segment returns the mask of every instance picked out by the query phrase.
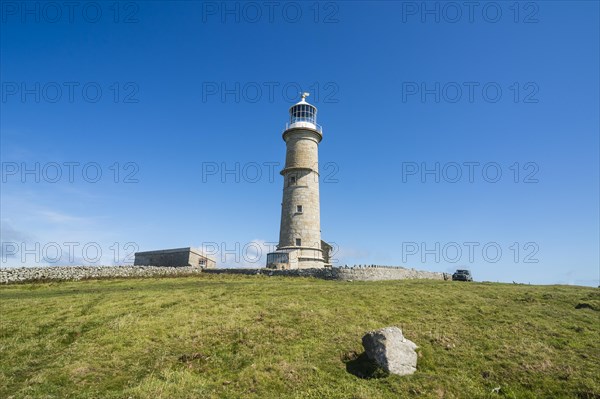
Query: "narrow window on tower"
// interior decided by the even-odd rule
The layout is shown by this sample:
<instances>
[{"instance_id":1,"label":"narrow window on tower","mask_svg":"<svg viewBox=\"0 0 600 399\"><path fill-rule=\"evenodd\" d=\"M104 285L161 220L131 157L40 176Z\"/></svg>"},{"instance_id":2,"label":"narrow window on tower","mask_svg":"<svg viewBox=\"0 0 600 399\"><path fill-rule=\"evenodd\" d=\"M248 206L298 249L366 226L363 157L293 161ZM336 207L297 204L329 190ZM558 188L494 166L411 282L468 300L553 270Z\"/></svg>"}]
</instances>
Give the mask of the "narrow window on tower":
<instances>
[{"instance_id":1,"label":"narrow window on tower","mask_svg":"<svg viewBox=\"0 0 600 399\"><path fill-rule=\"evenodd\" d=\"M290 179L290 185L294 185L296 184L296 180L297 180L296 176L291 176Z\"/></svg>"},{"instance_id":2,"label":"narrow window on tower","mask_svg":"<svg viewBox=\"0 0 600 399\"><path fill-rule=\"evenodd\" d=\"M296 240L296 246L301 246L301 240L302 239L298 238Z\"/></svg>"},{"instance_id":3,"label":"narrow window on tower","mask_svg":"<svg viewBox=\"0 0 600 399\"><path fill-rule=\"evenodd\" d=\"M301 205L297 205L297 213L303 213L303 206Z\"/></svg>"}]
</instances>

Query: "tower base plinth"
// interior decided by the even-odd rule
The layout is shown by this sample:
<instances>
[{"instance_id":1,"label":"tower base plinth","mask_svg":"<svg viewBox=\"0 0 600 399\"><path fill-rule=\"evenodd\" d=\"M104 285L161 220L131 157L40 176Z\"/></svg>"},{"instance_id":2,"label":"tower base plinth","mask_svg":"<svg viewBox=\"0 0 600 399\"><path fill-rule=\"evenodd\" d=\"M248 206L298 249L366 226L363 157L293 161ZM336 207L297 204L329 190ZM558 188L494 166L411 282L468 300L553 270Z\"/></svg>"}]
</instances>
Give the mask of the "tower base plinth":
<instances>
[{"instance_id":1,"label":"tower base plinth","mask_svg":"<svg viewBox=\"0 0 600 399\"><path fill-rule=\"evenodd\" d=\"M326 267L325 261L320 255L320 251L313 249L291 248L293 249L283 249L267 254L267 261L266 268L280 270L305 269L323 268Z\"/></svg>"}]
</instances>

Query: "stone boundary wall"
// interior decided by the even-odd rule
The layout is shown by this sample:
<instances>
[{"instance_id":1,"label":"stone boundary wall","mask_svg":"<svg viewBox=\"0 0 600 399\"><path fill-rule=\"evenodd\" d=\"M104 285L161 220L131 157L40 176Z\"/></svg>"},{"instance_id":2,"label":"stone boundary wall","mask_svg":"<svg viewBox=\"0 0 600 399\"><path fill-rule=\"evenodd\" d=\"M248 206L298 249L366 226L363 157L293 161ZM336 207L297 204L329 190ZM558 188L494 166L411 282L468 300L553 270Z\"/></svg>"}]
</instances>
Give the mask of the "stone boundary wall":
<instances>
[{"instance_id":1,"label":"stone boundary wall","mask_svg":"<svg viewBox=\"0 0 600 399\"><path fill-rule=\"evenodd\" d=\"M272 276L305 277L312 277L329 280L358 281L375 281L388 280L421 279L451 280L451 275L446 273L422 271L400 267L382 266L368 265L370 266L339 267L320 269L273 270L269 269L208 269L203 271L204 273L217 274L267 275Z\"/></svg>"},{"instance_id":2,"label":"stone boundary wall","mask_svg":"<svg viewBox=\"0 0 600 399\"><path fill-rule=\"evenodd\" d=\"M196 267L137 266L58 266L7 268L0 268L0 284L40 281L75 281L87 279L178 276L197 275L202 273L213 274L230 274L298 277L311 277L329 280L358 281L369 281L415 279L451 280L450 274L436 272L422 271L400 267L374 266L339 267L320 269L307 269L285 270L234 268L230 269L203 269Z\"/></svg>"},{"instance_id":3,"label":"stone boundary wall","mask_svg":"<svg viewBox=\"0 0 600 399\"><path fill-rule=\"evenodd\" d=\"M148 266L131 266L58 266L36 267L4 268L0 268L0 284L39 281L46 281L55 280L62 281L109 278L146 277L177 276L200 274L202 269L195 267L170 267Z\"/></svg>"}]
</instances>

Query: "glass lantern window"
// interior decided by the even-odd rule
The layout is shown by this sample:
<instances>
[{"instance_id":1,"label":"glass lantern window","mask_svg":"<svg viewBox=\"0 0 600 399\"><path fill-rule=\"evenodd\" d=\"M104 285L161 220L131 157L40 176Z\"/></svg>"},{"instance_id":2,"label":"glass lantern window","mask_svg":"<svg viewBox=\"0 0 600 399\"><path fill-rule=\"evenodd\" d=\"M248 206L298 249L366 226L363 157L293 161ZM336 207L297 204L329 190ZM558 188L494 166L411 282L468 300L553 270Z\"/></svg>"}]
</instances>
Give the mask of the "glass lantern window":
<instances>
[{"instance_id":1,"label":"glass lantern window","mask_svg":"<svg viewBox=\"0 0 600 399\"><path fill-rule=\"evenodd\" d=\"M291 111L291 116L290 121L291 123L300 122L307 122L316 123L316 109L308 104L300 104L293 107Z\"/></svg>"}]
</instances>

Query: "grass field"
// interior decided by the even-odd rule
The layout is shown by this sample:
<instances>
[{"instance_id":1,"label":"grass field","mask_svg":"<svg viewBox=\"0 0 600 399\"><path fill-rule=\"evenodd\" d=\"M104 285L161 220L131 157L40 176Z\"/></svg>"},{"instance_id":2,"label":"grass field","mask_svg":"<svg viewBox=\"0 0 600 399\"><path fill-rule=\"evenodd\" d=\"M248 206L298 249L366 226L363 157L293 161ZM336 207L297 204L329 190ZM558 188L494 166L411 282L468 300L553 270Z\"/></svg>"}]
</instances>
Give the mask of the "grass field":
<instances>
[{"instance_id":1,"label":"grass field","mask_svg":"<svg viewBox=\"0 0 600 399\"><path fill-rule=\"evenodd\" d=\"M600 398L600 292L596 288L429 281L347 282L283 277L206 275L176 278L109 280L0 286L0 398L409 398ZM420 345L418 371L413 376L401 377L373 373L362 379L356 375L357 358L362 352L361 337L367 330L394 325L401 327L406 337Z\"/></svg>"}]
</instances>

